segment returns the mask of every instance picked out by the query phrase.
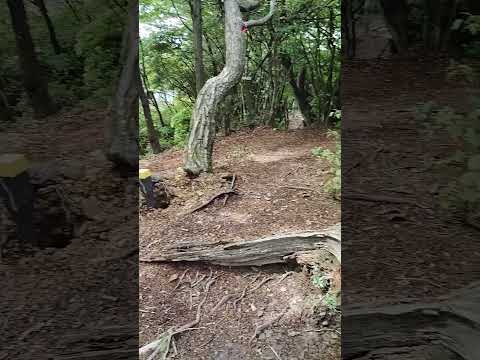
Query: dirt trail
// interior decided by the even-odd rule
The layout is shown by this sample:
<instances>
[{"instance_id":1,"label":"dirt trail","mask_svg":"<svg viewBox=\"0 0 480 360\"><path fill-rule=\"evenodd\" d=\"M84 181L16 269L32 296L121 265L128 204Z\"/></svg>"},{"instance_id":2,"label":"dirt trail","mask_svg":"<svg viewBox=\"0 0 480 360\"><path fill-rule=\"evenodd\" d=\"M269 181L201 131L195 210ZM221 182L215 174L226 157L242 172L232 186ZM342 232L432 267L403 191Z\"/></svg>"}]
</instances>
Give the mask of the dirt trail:
<instances>
[{"instance_id":1,"label":"dirt trail","mask_svg":"<svg viewBox=\"0 0 480 360\"><path fill-rule=\"evenodd\" d=\"M214 172L189 181L181 173L182 152L173 151L141 161L141 166L148 167L163 178L175 196L170 208L143 212L140 218L140 254L153 254L168 246L185 242L204 242L246 240L288 231L321 229L340 221L340 205L323 191L323 183L328 175L328 164L313 156L310 151L317 146L333 147L333 143L321 131L303 130L285 132L268 129L238 132L230 137L218 139L215 146ZM176 342L179 359L277 359L275 352L283 359L338 359L340 350L339 317L321 307L313 307L321 296L321 291L313 286L307 273L294 272L280 282L282 275L290 269L278 266L237 270L188 264L140 264L140 343L144 344L154 340L159 334L171 327L185 324L194 319L198 303L203 299L206 280L197 281L212 274L217 277L211 287L202 311L202 318L198 329L183 333ZM238 195L231 196L225 206L220 201L190 215L188 211L228 186L228 181L221 179L225 174L235 174L237 178L236 187ZM286 311L285 315L250 343L256 327ZM228 294L236 294L232 300L212 311L221 299ZM180 278L185 271L188 282L177 287ZM249 291L267 279L271 279L257 289ZM247 287L246 296L235 302Z\"/></svg>"},{"instance_id":2,"label":"dirt trail","mask_svg":"<svg viewBox=\"0 0 480 360\"><path fill-rule=\"evenodd\" d=\"M350 303L372 301L397 301L409 298L425 298L450 292L454 288L460 288L478 279L478 249L475 245L480 233L465 224L457 210L443 210L439 207L442 192L458 174L454 172L447 173L436 166L439 160L449 157L456 150L447 136L428 137L423 129L424 125L414 116L418 105L431 101L443 106L449 106L459 111L467 111L472 108L471 97L480 95L478 90L470 89L460 82L447 80L448 61L444 59L393 59L386 61L353 61L343 66L342 106L343 114L342 145L346 155L342 160L343 176L349 178L344 183L342 203L344 228L342 280L344 284L342 294ZM348 193L378 195L411 201L403 204L349 198ZM347 241L356 245L348 248Z\"/></svg>"}]
</instances>

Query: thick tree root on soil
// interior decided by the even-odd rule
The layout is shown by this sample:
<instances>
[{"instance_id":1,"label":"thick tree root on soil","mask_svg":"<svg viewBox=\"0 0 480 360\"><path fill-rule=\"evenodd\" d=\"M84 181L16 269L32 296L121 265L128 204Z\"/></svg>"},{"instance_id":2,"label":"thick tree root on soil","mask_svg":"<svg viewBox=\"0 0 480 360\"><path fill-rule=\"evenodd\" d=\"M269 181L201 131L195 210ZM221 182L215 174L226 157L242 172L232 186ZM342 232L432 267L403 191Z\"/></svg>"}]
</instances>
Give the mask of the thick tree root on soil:
<instances>
[{"instance_id":1,"label":"thick tree root on soil","mask_svg":"<svg viewBox=\"0 0 480 360\"><path fill-rule=\"evenodd\" d=\"M470 286L454 292L447 297L430 302L389 305L367 305L343 308L343 315L342 352L345 359L353 360L380 359L397 359L466 360L478 359L480 351L480 282L476 282Z\"/></svg>"},{"instance_id":2,"label":"thick tree root on soil","mask_svg":"<svg viewBox=\"0 0 480 360\"><path fill-rule=\"evenodd\" d=\"M250 241L243 241L227 243L223 242L208 244L184 244L164 250L161 254L142 257L140 261L145 262L179 262L183 261L194 262L201 262L225 266L260 266L270 264L283 263L296 260L297 254L303 254L307 251L312 251L320 249L325 249L334 255L341 264L341 224L339 223L322 231L317 231L279 235Z\"/></svg>"}]
</instances>

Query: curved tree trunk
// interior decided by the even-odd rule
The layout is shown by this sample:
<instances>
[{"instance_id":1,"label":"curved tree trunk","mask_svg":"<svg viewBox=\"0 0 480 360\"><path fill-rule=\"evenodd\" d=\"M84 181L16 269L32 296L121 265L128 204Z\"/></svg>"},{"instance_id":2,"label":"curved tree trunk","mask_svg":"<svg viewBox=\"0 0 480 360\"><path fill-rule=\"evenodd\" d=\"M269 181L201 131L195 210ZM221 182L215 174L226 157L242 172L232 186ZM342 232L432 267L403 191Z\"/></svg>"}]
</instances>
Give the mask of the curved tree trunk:
<instances>
[{"instance_id":1,"label":"curved tree trunk","mask_svg":"<svg viewBox=\"0 0 480 360\"><path fill-rule=\"evenodd\" d=\"M138 0L132 0L129 9L129 19L125 32L123 41L121 58L122 68L116 91L112 100L109 131L107 135L107 145L106 154L109 160L118 165L134 168L138 167L138 89L139 67L138 36Z\"/></svg>"},{"instance_id":2,"label":"curved tree trunk","mask_svg":"<svg viewBox=\"0 0 480 360\"><path fill-rule=\"evenodd\" d=\"M244 70L246 49L245 42L245 35L242 31L242 18L239 5L237 0L225 0L224 4L225 14L225 27L226 61L225 67L219 75L208 80L198 94L192 118L189 137L186 149L186 158L184 168L188 174L195 176L203 172L209 172L212 168L212 157L213 145L215 134L215 116L218 105L225 97L229 90L235 86L240 80Z\"/></svg>"},{"instance_id":3,"label":"curved tree trunk","mask_svg":"<svg viewBox=\"0 0 480 360\"><path fill-rule=\"evenodd\" d=\"M270 11L265 17L258 19L243 22L240 8L244 9L253 7L259 1L233 0L224 0L224 6L226 61L225 66L219 75L208 80L198 94L190 126L190 132L186 150L184 169L190 176L197 176L203 172L210 172L212 168L212 155L216 124L216 112L219 104L227 94L240 80L244 70L246 54L245 36L243 32L246 28L265 24L273 15L277 0L270 0ZM244 5L248 3L248 7Z\"/></svg>"}]
</instances>

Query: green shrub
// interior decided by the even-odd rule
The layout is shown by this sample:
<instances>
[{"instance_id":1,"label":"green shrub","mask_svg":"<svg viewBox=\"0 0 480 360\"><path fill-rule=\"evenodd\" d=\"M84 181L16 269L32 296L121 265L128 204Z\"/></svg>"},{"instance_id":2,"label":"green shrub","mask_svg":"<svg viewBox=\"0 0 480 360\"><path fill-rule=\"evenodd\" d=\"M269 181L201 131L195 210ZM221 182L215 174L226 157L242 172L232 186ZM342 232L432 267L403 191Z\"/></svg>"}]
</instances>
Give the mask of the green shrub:
<instances>
[{"instance_id":1,"label":"green shrub","mask_svg":"<svg viewBox=\"0 0 480 360\"><path fill-rule=\"evenodd\" d=\"M330 172L331 176L325 183L325 190L330 194L336 199L340 199L341 195L341 145L340 132L331 130L327 133L329 137L333 137L335 140L335 148L334 152L329 149L318 147L312 150L312 154L327 161L330 163L331 168Z\"/></svg>"},{"instance_id":2,"label":"green shrub","mask_svg":"<svg viewBox=\"0 0 480 360\"><path fill-rule=\"evenodd\" d=\"M450 156L438 161L435 165L439 167L448 167L456 170L461 174L451 181L446 188L441 194L441 203L442 207L447 208L461 204L465 204L468 209L475 207L480 201L480 103L476 106L474 110L467 113L458 113L454 109L447 107L440 107L433 102L429 102L422 105L417 108L416 116L417 120L422 121L423 128L428 136L432 138L437 135L445 132L456 146Z\"/></svg>"}]
</instances>

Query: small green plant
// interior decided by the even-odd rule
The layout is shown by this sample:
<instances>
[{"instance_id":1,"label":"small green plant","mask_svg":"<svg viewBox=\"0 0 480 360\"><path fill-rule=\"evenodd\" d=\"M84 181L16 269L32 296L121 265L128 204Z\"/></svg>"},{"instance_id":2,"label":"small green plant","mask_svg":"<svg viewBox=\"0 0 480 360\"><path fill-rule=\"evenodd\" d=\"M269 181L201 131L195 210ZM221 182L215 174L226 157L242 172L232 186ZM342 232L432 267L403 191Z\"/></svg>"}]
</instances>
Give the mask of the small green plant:
<instances>
[{"instance_id":1,"label":"small green plant","mask_svg":"<svg viewBox=\"0 0 480 360\"><path fill-rule=\"evenodd\" d=\"M312 150L313 155L323 159L329 162L331 167L331 171L330 172L332 176L325 182L325 190L335 198L339 200L341 196L341 144L339 131L329 130L327 136L335 139L335 150L333 151L329 149L318 147Z\"/></svg>"},{"instance_id":2,"label":"small green plant","mask_svg":"<svg viewBox=\"0 0 480 360\"><path fill-rule=\"evenodd\" d=\"M324 291L328 289L329 284L328 280L325 276L321 270L318 265L315 265L312 272L311 280L314 286L318 287Z\"/></svg>"},{"instance_id":3,"label":"small green plant","mask_svg":"<svg viewBox=\"0 0 480 360\"><path fill-rule=\"evenodd\" d=\"M325 305L329 311L334 312L338 311L337 310L337 300L335 294L328 292L325 296L323 300Z\"/></svg>"}]
</instances>

